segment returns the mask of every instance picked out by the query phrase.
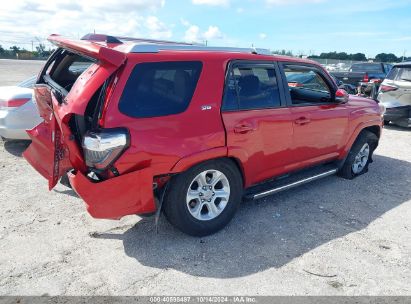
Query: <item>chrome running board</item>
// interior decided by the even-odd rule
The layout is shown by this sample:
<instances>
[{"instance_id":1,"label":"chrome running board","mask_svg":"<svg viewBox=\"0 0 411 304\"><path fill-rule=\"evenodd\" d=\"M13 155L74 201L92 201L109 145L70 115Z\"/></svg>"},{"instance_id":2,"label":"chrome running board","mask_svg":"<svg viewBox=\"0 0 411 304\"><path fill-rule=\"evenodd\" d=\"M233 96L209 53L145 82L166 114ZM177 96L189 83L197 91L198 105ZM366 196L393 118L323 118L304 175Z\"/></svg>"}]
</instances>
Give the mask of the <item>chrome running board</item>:
<instances>
[{"instance_id":1,"label":"chrome running board","mask_svg":"<svg viewBox=\"0 0 411 304\"><path fill-rule=\"evenodd\" d=\"M288 184L287 184L277 187L252 195L251 198L253 200L259 199L276 193L296 187L322 178L336 174L338 170L339 169L335 168L330 170L299 180Z\"/></svg>"}]
</instances>

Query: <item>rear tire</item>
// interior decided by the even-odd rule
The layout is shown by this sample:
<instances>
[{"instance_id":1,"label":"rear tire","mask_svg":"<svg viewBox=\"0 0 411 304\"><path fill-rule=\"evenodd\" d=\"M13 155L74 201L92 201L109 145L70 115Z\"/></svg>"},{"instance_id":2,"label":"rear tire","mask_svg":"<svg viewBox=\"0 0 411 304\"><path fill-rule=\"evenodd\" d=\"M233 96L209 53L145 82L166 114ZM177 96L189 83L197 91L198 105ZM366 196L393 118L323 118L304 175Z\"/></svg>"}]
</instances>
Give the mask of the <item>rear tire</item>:
<instances>
[{"instance_id":1,"label":"rear tire","mask_svg":"<svg viewBox=\"0 0 411 304\"><path fill-rule=\"evenodd\" d=\"M211 160L195 166L171 179L165 196L164 207L165 214L170 223L183 232L193 236L203 236L215 233L227 225L233 217L242 199L242 192L243 188L242 177L236 165L230 159L221 159L217 160Z\"/></svg>"},{"instance_id":2,"label":"rear tire","mask_svg":"<svg viewBox=\"0 0 411 304\"><path fill-rule=\"evenodd\" d=\"M372 162L372 156L374 151L378 145L378 137L374 133L364 130L359 135L353 145L345 161L343 166L338 173L338 175L346 179L352 179L367 172L369 164Z\"/></svg>"}]
</instances>

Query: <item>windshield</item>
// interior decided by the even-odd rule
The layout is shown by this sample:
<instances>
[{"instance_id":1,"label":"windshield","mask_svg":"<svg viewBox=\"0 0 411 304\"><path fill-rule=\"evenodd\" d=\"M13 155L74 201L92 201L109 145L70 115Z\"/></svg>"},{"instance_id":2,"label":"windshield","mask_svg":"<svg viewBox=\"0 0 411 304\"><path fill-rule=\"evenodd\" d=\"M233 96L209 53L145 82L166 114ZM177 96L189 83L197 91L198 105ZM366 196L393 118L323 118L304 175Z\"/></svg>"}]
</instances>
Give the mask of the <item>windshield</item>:
<instances>
[{"instance_id":1,"label":"windshield","mask_svg":"<svg viewBox=\"0 0 411 304\"><path fill-rule=\"evenodd\" d=\"M356 64L352 65L350 71L353 72L374 72L381 73L383 72L381 64L377 64L369 63L370 64L365 63L363 64Z\"/></svg>"}]
</instances>

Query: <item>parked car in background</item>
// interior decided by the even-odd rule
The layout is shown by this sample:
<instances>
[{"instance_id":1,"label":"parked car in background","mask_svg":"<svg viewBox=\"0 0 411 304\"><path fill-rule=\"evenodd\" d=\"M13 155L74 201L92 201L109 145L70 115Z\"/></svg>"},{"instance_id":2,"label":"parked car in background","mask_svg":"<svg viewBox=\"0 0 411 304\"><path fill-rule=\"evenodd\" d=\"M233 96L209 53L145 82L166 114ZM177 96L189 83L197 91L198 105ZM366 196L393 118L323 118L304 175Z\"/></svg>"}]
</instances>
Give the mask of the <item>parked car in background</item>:
<instances>
[{"instance_id":1,"label":"parked car in background","mask_svg":"<svg viewBox=\"0 0 411 304\"><path fill-rule=\"evenodd\" d=\"M376 85L378 90L379 84L383 81L391 69L393 65L384 63L356 63L351 66L349 70L345 72L333 72L331 73L336 79L342 81L343 85L347 85L347 89L349 89L349 93L353 94L357 93L358 88L365 83L371 83ZM369 86L370 90L371 90L372 86ZM368 93L372 92L365 92Z\"/></svg>"},{"instance_id":2,"label":"parked car in background","mask_svg":"<svg viewBox=\"0 0 411 304\"><path fill-rule=\"evenodd\" d=\"M377 99L382 104L386 107L386 112L384 115L384 120L387 125L390 121L398 125L406 127L411 127L411 62L403 62L395 65L380 86Z\"/></svg>"},{"instance_id":3,"label":"parked car in background","mask_svg":"<svg viewBox=\"0 0 411 304\"><path fill-rule=\"evenodd\" d=\"M366 173L381 134L383 109L373 100L350 95L338 88L326 70L313 61L281 56L273 56L268 50L205 46L98 35L89 35L80 41L53 35L48 39L58 47L40 73L35 89L36 100L43 122L29 132L32 142L23 155L30 164L49 181L49 190L53 188L62 176L67 176L71 186L86 203L88 212L94 217L116 219L132 214L160 214L162 207L168 220L183 232L198 236L211 234L223 228L232 218L243 198L258 199L317 179L336 174L348 179ZM83 73L73 74L69 67L86 60L90 65Z\"/></svg>"},{"instance_id":4,"label":"parked car in background","mask_svg":"<svg viewBox=\"0 0 411 304\"><path fill-rule=\"evenodd\" d=\"M0 87L0 135L3 139L28 140L29 138L26 130L31 129L40 123L41 119L33 99L33 87L36 80L36 76L32 76L19 84L15 86L8 86Z\"/></svg>"}]
</instances>

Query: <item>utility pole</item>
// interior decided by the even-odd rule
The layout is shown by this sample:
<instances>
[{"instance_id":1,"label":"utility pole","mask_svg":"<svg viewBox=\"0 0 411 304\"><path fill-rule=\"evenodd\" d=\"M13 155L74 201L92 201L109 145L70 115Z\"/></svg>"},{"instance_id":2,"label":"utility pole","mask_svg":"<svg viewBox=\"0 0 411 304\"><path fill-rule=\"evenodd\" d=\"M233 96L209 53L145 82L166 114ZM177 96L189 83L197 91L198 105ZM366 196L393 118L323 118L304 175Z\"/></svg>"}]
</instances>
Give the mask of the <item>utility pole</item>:
<instances>
[{"instance_id":1,"label":"utility pole","mask_svg":"<svg viewBox=\"0 0 411 304\"><path fill-rule=\"evenodd\" d=\"M34 43L32 39L31 41L31 47L32 53L34 51L34 47L33 43Z\"/></svg>"},{"instance_id":2,"label":"utility pole","mask_svg":"<svg viewBox=\"0 0 411 304\"><path fill-rule=\"evenodd\" d=\"M406 51L405 49L403 53L403 58L402 60L404 63L405 59Z\"/></svg>"}]
</instances>

